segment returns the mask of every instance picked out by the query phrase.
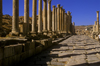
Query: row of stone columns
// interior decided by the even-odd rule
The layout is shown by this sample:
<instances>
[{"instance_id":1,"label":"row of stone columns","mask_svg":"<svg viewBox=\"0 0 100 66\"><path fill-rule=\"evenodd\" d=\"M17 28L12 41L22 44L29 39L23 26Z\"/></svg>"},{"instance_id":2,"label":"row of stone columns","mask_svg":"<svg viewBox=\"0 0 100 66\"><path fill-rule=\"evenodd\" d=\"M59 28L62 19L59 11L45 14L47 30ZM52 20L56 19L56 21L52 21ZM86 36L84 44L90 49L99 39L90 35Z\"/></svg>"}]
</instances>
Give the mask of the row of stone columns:
<instances>
[{"instance_id":1,"label":"row of stone columns","mask_svg":"<svg viewBox=\"0 0 100 66\"><path fill-rule=\"evenodd\" d=\"M32 21L31 26L32 24L31 29L31 31L29 31L29 0L24 0L24 19L23 30L23 34L26 35L30 33L31 33L32 36L36 36L37 33L40 34L44 33L42 34L47 35L49 33L53 34L58 33L58 34L65 33L70 33L71 31L70 32L71 28L70 30L71 25L70 27L72 17L70 12L68 11L66 14L65 11L63 8L62 6L61 8L59 3L56 8L54 5L53 7L53 11L51 11L51 1L53 0L50 0L46 1L48 0L43 0L43 13L42 10L42 0L38 0L39 5L38 10L38 31L36 31L37 19L37 0L33 0L32 11ZM11 33L15 35L18 35L19 33L19 0L13 0L13 10L12 25L12 31ZM2 23L2 0L0 0L0 27ZM48 12L47 9L47 1L48 3Z\"/></svg>"}]
</instances>

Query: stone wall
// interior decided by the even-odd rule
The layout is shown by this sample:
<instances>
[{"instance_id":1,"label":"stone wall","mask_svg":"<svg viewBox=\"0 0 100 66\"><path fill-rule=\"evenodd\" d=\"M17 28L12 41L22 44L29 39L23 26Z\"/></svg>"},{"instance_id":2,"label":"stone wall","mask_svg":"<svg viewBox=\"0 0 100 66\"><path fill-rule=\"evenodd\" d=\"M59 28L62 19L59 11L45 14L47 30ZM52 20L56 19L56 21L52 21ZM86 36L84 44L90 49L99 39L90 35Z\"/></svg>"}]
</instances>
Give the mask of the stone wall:
<instances>
[{"instance_id":1,"label":"stone wall","mask_svg":"<svg viewBox=\"0 0 100 66\"><path fill-rule=\"evenodd\" d=\"M39 40L39 43L38 40L27 41L24 43L13 44L9 45L10 44L0 47L0 66L8 66L15 65L24 60L39 53L41 52L41 51L46 49L52 45L52 39L47 39L43 40Z\"/></svg>"}]
</instances>

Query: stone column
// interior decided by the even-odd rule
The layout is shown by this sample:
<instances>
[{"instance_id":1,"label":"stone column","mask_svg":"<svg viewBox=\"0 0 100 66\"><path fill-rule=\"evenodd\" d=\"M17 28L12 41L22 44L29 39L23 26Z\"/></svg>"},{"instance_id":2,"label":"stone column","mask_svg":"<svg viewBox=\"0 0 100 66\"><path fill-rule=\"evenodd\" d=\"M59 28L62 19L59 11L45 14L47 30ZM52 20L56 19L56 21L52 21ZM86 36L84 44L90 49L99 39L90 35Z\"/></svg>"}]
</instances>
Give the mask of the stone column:
<instances>
[{"instance_id":1,"label":"stone column","mask_svg":"<svg viewBox=\"0 0 100 66\"><path fill-rule=\"evenodd\" d=\"M68 33L68 16L66 12L66 33Z\"/></svg>"},{"instance_id":2,"label":"stone column","mask_svg":"<svg viewBox=\"0 0 100 66\"><path fill-rule=\"evenodd\" d=\"M55 28L55 6L53 6L52 17L52 31L54 34Z\"/></svg>"},{"instance_id":3,"label":"stone column","mask_svg":"<svg viewBox=\"0 0 100 66\"><path fill-rule=\"evenodd\" d=\"M29 0L24 0L24 33L26 36L29 32Z\"/></svg>"},{"instance_id":4,"label":"stone column","mask_svg":"<svg viewBox=\"0 0 100 66\"><path fill-rule=\"evenodd\" d=\"M36 36L36 30L37 18L37 14L36 16L37 12L37 0L33 0L33 3L32 8L33 6L32 15L32 31L31 32L32 36Z\"/></svg>"},{"instance_id":5,"label":"stone column","mask_svg":"<svg viewBox=\"0 0 100 66\"><path fill-rule=\"evenodd\" d=\"M19 27L18 22L19 24L19 0L13 0L13 11L12 24L12 33L11 31L12 35L18 35L19 31L18 25Z\"/></svg>"},{"instance_id":6,"label":"stone column","mask_svg":"<svg viewBox=\"0 0 100 66\"><path fill-rule=\"evenodd\" d=\"M62 9L62 34L64 30L64 9Z\"/></svg>"},{"instance_id":7,"label":"stone column","mask_svg":"<svg viewBox=\"0 0 100 66\"><path fill-rule=\"evenodd\" d=\"M64 33L66 33L66 13L64 13Z\"/></svg>"},{"instance_id":8,"label":"stone column","mask_svg":"<svg viewBox=\"0 0 100 66\"><path fill-rule=\"evenodd\" d=\"M99 11L97 11L97 29L96 27L98 33L99 31Z\"/></svg>"},{"instance_id":9,"label":"stone column","mask_svg":"<svg viewBox=\"0 0 100 66\"><path fill-rule=\"evenodd\" d=\"M57 8L55 8L55 30L57 33Z\"/></svg>"},{"instance_id":10,"label":"stone column","mask_svg":"<svg viewBox=\"0 0 100 66\"><path fill-rule=\"evenodd\" d=\"M70 11L67 11L68 21L68 33L72 33L70 32L71 22L71 18Z\"/></svg>"},{"instance_id":11,"label":"stone column","mask_svg":"<svg viewBox=\"0 0 100 66\"><path fill-rule=\"evenodd\" d=\"M62 30L62 8L64 7L60 7L60 34Z\"/></svg>"},{"instance_id":12,"label":"stone column","mask_svg":"<svg viewBox=\"0 0 100 66\"><path fill-rule=\"evenodd\" d=\"M98 31L96 29L97 25L97 21L95 21L95 23L93 27L93 32L94 32Z\"/></svg>"},{"instance_id":13,"label":"stone column","mask_svg":"<svg viewBox=\"0 0 100 66\"><path fill-rule=\"evenodd\" d=\"M51 28L50 30L51 26L51 0L48 0L48 32L51 33Z\"/></svg>"},{"instance_id":14,"label":"stone column","mask_svg":"<svg viewBox=\"0 0 100 66\"><path fill-rule=\"evenodd\" d=\"M43 8L44 6L43 13L43 29L44 35L47 35L47 0L43 0L44 5Z\"/></svg>"},{"instance_id":15,"label":"stone column","mask_svg":"<svg viewBox=\"0 0 100 66\"><path fill-rule=\"evenodd\" d=\"M41 34L42 32L42 0L39 0L39 8L38 13L39 11L38 16L38 33Z\"/></svg>"},{"instance_id":16,"label":"stone column","mask_svg":"<svg viewBox=\"0 0 100 66\"><path fill-rule=\"evenodd\" d=\"M0 0L0 28L2 28L2 0Z\"/></svg>"},{"instance_id":17,"label":"stone column","mask_svg":"<svg viewBox=\"0 0 100 66\"><path fill-rule=\"evenodd\" d=\"M73 22L73 34L75 34L75 22Z\"/></svg>"},{"instance_id":18,"label":"stone column","mask_svg":"<svg viewBox=\"0 0 100 66\"><path fill-rule=\"evenodd\" d=\"M60 4L58 4L57 7L57 32L60 33Z\"/></svg>"}]
</instances>

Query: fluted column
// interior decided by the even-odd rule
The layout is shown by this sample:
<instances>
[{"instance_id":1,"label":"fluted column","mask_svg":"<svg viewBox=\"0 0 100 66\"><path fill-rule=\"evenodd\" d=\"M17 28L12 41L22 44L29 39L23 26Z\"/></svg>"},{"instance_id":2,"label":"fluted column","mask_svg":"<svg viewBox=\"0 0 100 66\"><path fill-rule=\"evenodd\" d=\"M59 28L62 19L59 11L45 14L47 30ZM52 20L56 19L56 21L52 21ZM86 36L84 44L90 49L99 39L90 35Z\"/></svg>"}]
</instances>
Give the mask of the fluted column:
<instances>
[{"instance_id":1,"label":"fluted column","mask_svg":"<svg viewBox=\"0 0 100 66\"><path fill-rule=\"evenodd\" d=\"M2 28L2 0L0 0L0 28Z\"/></svg>"},{"instance_id":2,"label":"fluted column","mask_svg":"<svg viewBox=\"0 0 100 66\"><path fill-rule=\"evenodd\" d=\"M31 32L32 36L35 36L36 34L36 29L37 17L36 15L37 11L37 0L33 0L33 2L32 9L33 7L32 14L32 31Z\"/></svg>"},{"instance_id":3,"label":"fluted column","mask_svg":"<svg viewBox=\"0 0 100 66\"><path fill-rule=\"evenodd\" d=\"M12 34L17 35L18 35L19 31L19 26L18 28L19 24L18 25L19 21L19 0L13 0L13 11L12 24Z\"/></svg>"},{"instance_id":4,"label":"fluted column","mask_svg":"<svg viewBox=\"0 0 100 66\"><path fill-rule=\"evenodd\" d=\"M57 33L57 8L55 8L55 30Z\"/></svg>"},{"instance_id":5,"label":"fluted column","mask_svg":"<svg viewBox=\"0 0 100 66\"><path fill-rule=\"evenodd\" d=\"M53 6L52 17L52 32L56 31L55 30L55 6Z\"/></svg>"},{"instance_id":6,"label":"fluted column","mask_svg":"<svg viewBox=\"0 0 100 66\"><path fill-rule=\"evenodd\" d=\"M60 4L58 4L57 7L57 32L60 33Z\"/></svg>"},{"instance_id":7,"label":"fluted column","mask_svg":"<svg viewBox=\"0 0 100 66\"><path fill-rule=\"evenodd\" d=\"M64 7L60 7L60 34L62 30L62 8Z\"/></svg>"},{"instance_id":8,"label":"fluted column","mask_svg":"<svg viewBox=\"0 0 100 66\"><path fill-rule=\"evenodd\" d=\"M47 35L47 0L43 0L44 5L43 8L44 6L43 11L43 29L44 35Z\"/></svg>"},{"instance_id":9,"label":"fluted column","mask_svg":"<svg viewBox=\"0 0 100 66\"><path fill-rule=\"evenodd\" d=\"M99 11L97 11L97 29L96 27L98 33L99 31Z\"/></svg>"},{"instance_id":10,"label":"fluted column","mask_svg":"<svg viewBox=\"0 0 100 66\"><path fill-rule=\"evenodd\" d=\"M51 26L51 0L48 0L48 31L51 32L51 28L50 30Z\"/></svg>"},{"instance_id":11,"label":"fluted column","mask_svg":"<svg viewBox=\"0 0 100 66\"><path fill-rule=\"evenodd\" d=\"M29 0L24 0L24 33L25 35L28 34L29 30Z\"/></svg>"},{"instance_id":12,"label":"fluted column","mask_svg":"<svg viewBox=\"0 0 100 66\"><path fill-rule=\"evenodd\" d=\"M39 11L38 18L38 33L41 34L42 32L42 0L39 0L39 8L38 13Z\"/></svg>"}]
</instances>

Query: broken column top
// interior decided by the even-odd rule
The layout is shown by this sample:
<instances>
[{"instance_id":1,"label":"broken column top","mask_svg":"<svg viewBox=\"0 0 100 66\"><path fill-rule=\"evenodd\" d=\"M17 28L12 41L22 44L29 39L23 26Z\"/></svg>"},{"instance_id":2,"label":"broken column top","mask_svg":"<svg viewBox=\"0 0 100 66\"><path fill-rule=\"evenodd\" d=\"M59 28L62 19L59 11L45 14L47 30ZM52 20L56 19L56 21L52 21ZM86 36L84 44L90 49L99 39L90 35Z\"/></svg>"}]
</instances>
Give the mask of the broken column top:
<instances>
[{"instance_id":1,"label":"broken column top","mask_svg":"<svg viewBox=\"0 0 100 66\"><path fill-rule=\"evenodd\" d=\"M55 8L55 5L51 6L54 8Z\"/></svg>"},{"instance_id":2,"label":"broken column top","mask_svg":"<svg viewBox=\"0 0 100 66\"><path fill-rule=\"evenodd\" d=\"M48 2L51 2L53 0L48 0Z\"/></svg>"},{"instance_id":3,"label":"broken column top","mask_svg":"<svg viewBox=\"0 0 100 66\"><path fill-rule=\"evenodd\" d=\"M99 11L95 11L98 13L99 13Z\"/></svg>"},{"instance_id":4,"label":"broken column top","mask_svg":"<svg viewBox=\"0 0 100 66\"><path fill-rule=\"evenodd\" d=\"M70 15L70 11L67 11L67 15Z\"/></svg>"},{"instance_id":5,"label":"broken column top","mask_svg":"<svg viewBox=\"0 0 100 66\"><path fill-rule=\"evenodd\" d=\"M57 4L57 7L60 7L60 4Z\"/></svg>"}]
</instances>

